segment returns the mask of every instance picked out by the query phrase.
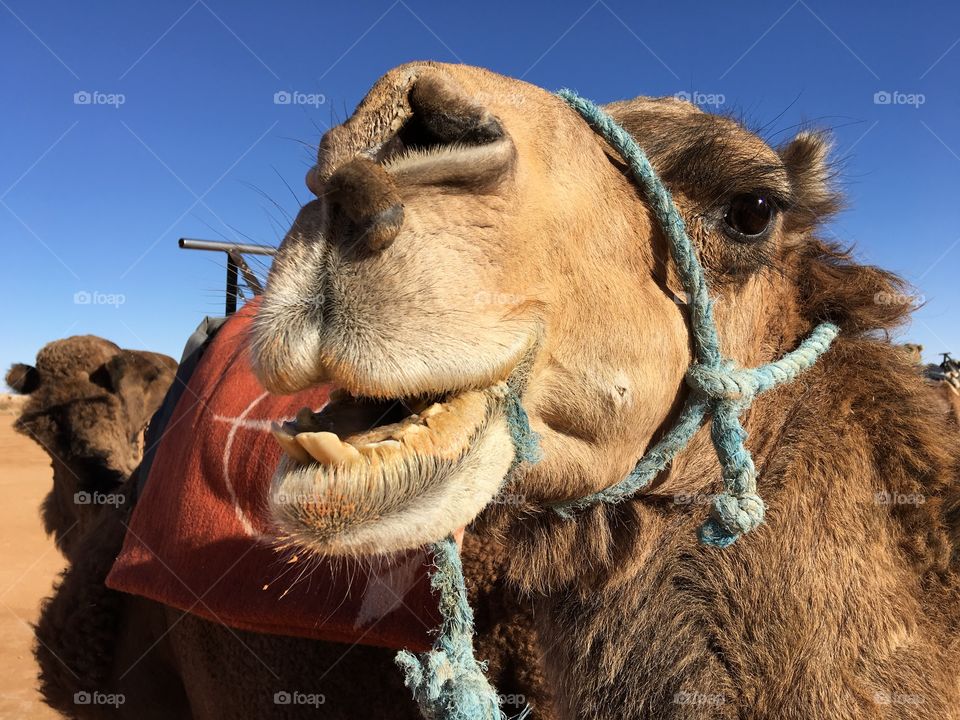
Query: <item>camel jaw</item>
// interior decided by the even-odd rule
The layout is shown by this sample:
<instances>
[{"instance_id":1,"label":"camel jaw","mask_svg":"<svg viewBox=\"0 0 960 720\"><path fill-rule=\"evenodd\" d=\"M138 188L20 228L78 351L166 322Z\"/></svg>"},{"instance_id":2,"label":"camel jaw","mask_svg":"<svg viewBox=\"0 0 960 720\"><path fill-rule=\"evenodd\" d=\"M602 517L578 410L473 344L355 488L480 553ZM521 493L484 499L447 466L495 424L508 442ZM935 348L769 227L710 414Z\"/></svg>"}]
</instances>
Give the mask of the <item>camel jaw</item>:
<instances>
[{"instance_id":1,"label":"camel jaw","mask_svg":"<svg viewBox=\"0 0 960 720\"><path fill-rule=\"evenodd\" d=\"M496 496L513 460L513 445L503 410L506 383L499 383L482 390L470 390L430 399L381 401L354 397L337 391L319 414L303 409L294 421L274 426L274 434L285 453L272 482L269 502L270 512L284 544L296 545L321 555L367 555L389 553L437 541L469 523Z\"/></svg>"}]
</instances>

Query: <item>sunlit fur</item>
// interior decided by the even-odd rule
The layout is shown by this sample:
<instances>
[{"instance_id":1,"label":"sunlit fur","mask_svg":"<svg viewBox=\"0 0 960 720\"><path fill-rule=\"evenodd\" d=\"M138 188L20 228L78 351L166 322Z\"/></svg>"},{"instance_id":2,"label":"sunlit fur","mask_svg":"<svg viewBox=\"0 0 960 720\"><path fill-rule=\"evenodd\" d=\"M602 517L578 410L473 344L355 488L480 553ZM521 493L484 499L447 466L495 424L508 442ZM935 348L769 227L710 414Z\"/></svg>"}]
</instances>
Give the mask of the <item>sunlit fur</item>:
<instances>
[{"instance_id":1,"label":"sunlit fur","mask_svg":"<svg viewBox=\"0 0 960 720\"><path fill-rule=\"evenodd\" d=\"M177 365L173 358L157 353L122 349L112 342L95 336L76 336L49 343L38 353L35 366L19 363L12 366L6 376L8 384L16 391L26 395L27 399L15 428L39 444L49 456L54 472L54 483L43 504L43 517L46 530L53 535L59 548L69 557L80 538L94 523L103 506L99 504L78 502L77 493L109 495L115 493L141 460L145 427L173 381Z\"/></svg>"},{"instance_id":2,"label":"sunlit fur","mask_svg":"<svg viewBox=\"0 0 960 720\"><path fill-rule=\"evenodd\" d=\"M565 718L797 718L956 718L959 712L958 461L954 429L917 372L887 338L911 310L907 304L877 302L879 292L903 296L903 283L889 273L857 263L845 250L816 238L817 228L838 206L823 136L804 132L778 151L730 119L708 115L681 101L637 98L607 108L637 139L672 192L709 275L723 350L747 367L781 356L823 319L837 323L842 335L815 368L795 383L760 398L744 419L768 509L767 524L725 551L700 546L694 533L718 487L719 469L704 429L646 494L616 506L595 507L570 521L544 508L550 500L575 498L619 481L675 415L686 394L682 376L691 361L682 295L658 229L652 224L641 192L624 171L623 164L570 108L545 90L470 67L414 63L381 78L348 122L327 134L308 184L320 197L301 211L275 262L253 340L260 376L271 389L288 392L327 379L365 396L388 397L484 386L509 374L522 355L531 361L523 402L543 440L544 460L506 489L517 502L489 506L477 527L504 540L513 584L532 595L551 682ZM514 159L463 185L393 182L406 210L403 226L385 251L360 256L325 228L324 185L343 162L382 146L412 113L408 99L427 78L449 116L499 122ZM763 242L734 242L723 230L725 206L737 192L763 193L781 209ZM924 498L911 504L882 502L883 493Z\"/></svg>"}]
</instances>

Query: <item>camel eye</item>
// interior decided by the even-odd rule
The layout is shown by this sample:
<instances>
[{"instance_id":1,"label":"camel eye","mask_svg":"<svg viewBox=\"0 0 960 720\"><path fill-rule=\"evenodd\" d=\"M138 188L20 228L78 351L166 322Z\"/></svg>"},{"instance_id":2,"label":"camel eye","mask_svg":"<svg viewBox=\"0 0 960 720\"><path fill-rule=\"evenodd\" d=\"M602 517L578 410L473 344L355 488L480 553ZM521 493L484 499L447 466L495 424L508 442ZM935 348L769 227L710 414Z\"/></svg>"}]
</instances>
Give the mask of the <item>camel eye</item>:
<instances>
[{"instance_id":1,"label":"camel eye","mask_svg":"<svg viewBox=\"0 0 960 720\"><path fill-rule=\"evenodd\" d=\"M768 229L774 216L774 207L770 200L764 195L748 193L735 196L731 201L724 216L725 230L732 239L740 241L749 241L759 239Z\"/></svg>"}]
</instances>

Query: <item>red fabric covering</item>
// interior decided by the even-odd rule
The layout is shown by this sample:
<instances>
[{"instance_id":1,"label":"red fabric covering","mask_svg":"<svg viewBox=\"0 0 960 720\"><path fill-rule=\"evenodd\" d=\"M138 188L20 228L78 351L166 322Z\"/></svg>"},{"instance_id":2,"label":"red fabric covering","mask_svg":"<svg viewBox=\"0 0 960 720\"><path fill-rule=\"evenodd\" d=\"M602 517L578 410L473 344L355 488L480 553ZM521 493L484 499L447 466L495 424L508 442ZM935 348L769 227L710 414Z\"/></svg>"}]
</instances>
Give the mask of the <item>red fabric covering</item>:
<instances>
[{"instance_id":1,"label":"red fabric covering","mask_svg":"<svg viewBox=\"0 0 960 720\"><path fill-rule=\"evenodd\" d=\"M431 595L427 573L430 560L425 551L410 552L385 561L317 561L278 552L273 547L265 508L268 487L282 451L269 433L270 421L289 418L305 405L317 410L327 401L328 389L322 387L292 396L268 395L252 374L245 337L257 305L251 301L221 328L193 373L159 443L146 486L134 510L124 545L107 580L108 587L149 598L233 627L259 632L422 651L430 648L429 630L440 624L436 598Z\"/></svg>"}]
</instances>

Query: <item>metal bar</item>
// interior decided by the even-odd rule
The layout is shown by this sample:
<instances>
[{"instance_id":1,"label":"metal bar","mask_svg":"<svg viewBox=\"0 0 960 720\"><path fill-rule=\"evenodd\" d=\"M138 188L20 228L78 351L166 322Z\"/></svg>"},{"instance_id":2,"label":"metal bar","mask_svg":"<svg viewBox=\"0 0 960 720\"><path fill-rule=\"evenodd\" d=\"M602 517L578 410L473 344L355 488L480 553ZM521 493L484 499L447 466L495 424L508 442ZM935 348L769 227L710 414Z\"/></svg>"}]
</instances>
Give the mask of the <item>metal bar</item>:
<instances>
[{"instance_id":1,"label":"metal bar","mask_svg":"<svg viewBox=\"0 0 960 720\"><path fill-rule=\"evenodd\" d=\"M255 296L263 293L263 288L259 279L246 262L241 254L230 250L227 254L237 266L243 277L244 281L252 291Z\"/></svg>"},{"instance_id":2,"label":"metal bar","mask_svg":"<svg viewBox=\"0 0 960 720\"><path fill-rule=\"evenodd\" d=\"M243 269L245 279L255 294L262 292L262 287L259 282L242 257L244 254L273 256L278 249L267 245L234 243L186 238L180 238L178 244L180 248L184 249L225 252L227 258L226 271L226 288L225 313L228 317L236 312L240 292L239 281L239 268Z\"/></svg>"},{"instance_id":3,"label":"metal bar","mask_svg":"<svg viewBox=\"0 0 960 720\"><path fill-rule=\"evenodd\" d=\"M243 244L206 240L186 238L180 238L178 244L180 248L185 249L229 252L233 251L243 254L272 256L277 252L277 248L268 245L252 244Z\"/></svg>"},{"instance_id":4,"label":"metal bar","mask_svg":"<svg viewBox=\"0 0 960 720\"><path fill-rule=\"evenodd\" d=\"M235 313L237 308L238 290L238 268L231 255L228 252L227 257L225 314L229 316Z\"/></svg>"}]
</instances>

